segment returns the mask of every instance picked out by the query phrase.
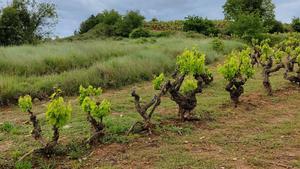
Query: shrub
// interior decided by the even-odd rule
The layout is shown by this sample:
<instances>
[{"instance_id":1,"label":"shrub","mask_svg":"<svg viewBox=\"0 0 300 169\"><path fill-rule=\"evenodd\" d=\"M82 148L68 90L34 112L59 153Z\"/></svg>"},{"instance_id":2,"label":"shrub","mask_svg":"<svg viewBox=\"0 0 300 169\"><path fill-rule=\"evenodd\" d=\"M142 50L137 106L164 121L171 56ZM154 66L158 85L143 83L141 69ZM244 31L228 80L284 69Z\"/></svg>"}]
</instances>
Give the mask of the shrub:
<instances>
[{"instance_id":1,"label":"shrub","mask_svg":"<svg viewBox=\"0 0 300 169\"><path fill-rule=\"evenodd\" d=\"M204 18L197 16L190 16L186 17L184 22L183 29L185 31L194 31L208 36L209 35L215 35L219 32L218 31L215 26L213 22L212 21L207 19L208 18Z\"/></svg>"},{"instance_id":2,"label":"shrub","mask_svg":"<svg viewBox=\"0 0 300 169\"><path fill-rule=\"evenodd\" d=\"M136 29L135 29L131 32L129 37L131 38L135 38L133 39L137 38L146 37L150 37L150 32L147 30L143 28L138 28Z\"/></svg>"},{"instance_id":3,"label":"shrub","mask_svg":"<svg viewBox=\"0 0 300 169\"><path fill-rule=\"evenodd\" d=\"M225 46L223 41L218 38L216 38L211 42L213 50L217 51L218 52L224 52L224 50Z\"/></svg>"}]
</instances>

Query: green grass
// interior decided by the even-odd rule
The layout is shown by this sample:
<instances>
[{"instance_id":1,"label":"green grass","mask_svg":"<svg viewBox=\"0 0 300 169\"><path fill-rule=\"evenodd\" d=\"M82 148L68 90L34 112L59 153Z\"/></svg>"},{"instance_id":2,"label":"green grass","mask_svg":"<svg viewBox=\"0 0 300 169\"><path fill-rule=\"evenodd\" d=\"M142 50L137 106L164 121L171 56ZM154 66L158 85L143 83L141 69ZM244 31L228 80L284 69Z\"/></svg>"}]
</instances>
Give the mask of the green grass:
<instances>
[{"instance_id":1,"label":"green grass","mask_svg":"<svg viewBox=\"0 0 300 169\"><path fill-rule=\"evenodd\" d=\"M181 53L183 49L188 48L196 47L207 55L207 62L211 63L221 58L223 54L217 52L212 49L211 43L212 39L198 39L172 37L172 38L158 38L155 43L145 43L141 44L134 40L125 39L121 41L105 40L93 40L77 42L67 42L47 43L33 47L27 46L0 48L0 104L15 103L18 97L22 95L29 94L33 97L42 99L51 94L54 86L59 87L63 90L65 95L71 96L77 94L80 85L86 86L90 84L96 86L100 86L103 88L114 88L123 86L145 80L150 80L156 74L163 72L167 73L173 70L175 66L176 56ZM225 53L237 48L241 48L243 44L236 41L225 41Z\"/></svg>"}]
</instances>

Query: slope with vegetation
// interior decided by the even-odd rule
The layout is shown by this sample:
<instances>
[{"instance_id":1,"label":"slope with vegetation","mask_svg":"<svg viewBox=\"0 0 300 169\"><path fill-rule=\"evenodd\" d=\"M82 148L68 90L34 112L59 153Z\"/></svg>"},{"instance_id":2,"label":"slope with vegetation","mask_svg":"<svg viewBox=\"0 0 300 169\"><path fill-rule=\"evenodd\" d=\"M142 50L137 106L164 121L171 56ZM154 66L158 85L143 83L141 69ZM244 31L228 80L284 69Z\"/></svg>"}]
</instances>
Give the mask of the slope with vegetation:
<instances>
[{"instance_id":1,"label":"slope with vegetation","mask_svg":"<svg viewBox=\"0 0 300 169\"><path fill-rule=\"evenodd\" d=\"M202 39L202 40L186 38L181 36L181 38L177 37L168 38L152 39L124 40L120 41L106 40L105 41L93 40L81 42L70 42L48 43L39 45L35 47L27 46L0 48L2 56L0 60L1 69L0 80L0 104L16 103L18 97L25 94L30 94L32 97L42 99L50 95L54 86L59 87L64 91L64 95L74 95L80 85L88 86L86 85L100 86L104 88L113 88L122 86L144 80L150 80L154 74L161 72L170 72L174 67L174 59L178 53L182 51L185 47L194 46L207 53L209 63L221 57L220 53L211 49L211 39ZM233 49L243 47L242 43L235 41L225 41L225 54Z\"/></svg>"}]
</instances>

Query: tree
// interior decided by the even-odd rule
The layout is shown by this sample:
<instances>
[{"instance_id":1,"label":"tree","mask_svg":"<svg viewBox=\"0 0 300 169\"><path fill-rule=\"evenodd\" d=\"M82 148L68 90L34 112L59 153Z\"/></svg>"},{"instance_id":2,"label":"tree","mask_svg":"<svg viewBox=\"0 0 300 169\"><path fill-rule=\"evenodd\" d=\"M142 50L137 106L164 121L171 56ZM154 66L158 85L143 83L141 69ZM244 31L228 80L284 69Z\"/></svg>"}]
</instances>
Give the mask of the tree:
<instances>
[{"instance_id":1,"label":"tree","mask_svg":"<svg viewBox=\"0 0 300 169\"><path fill-rule=\"evenodd\" d=\"M252 67L251 60L249 56L251 53L251 49L248 48L248 49L238 52L235 51L230 54L229 57L222 66L219 67L219 71L228 82L228 83L225 89L230 93L231 100L234 102L235 108L239 102L239 98L244 92L244 87L243 87L247 81L247 79L251 78L254 74L254 68Z\"/></svg>"},{"instance_id":2,"label":"tree","mask_svg":"<svg viewBox=\"0 0 300 169\"><path fill-rule=\"evenodd\" d=\"M275 25L273 24L277 24L275 21L275 11L274 13L275 6L272 2L272 0L227 0L224 6L223 6L225 18L227 20L234 22L241 19L241 16L244 17L248 15L257 16L257 20L258 19L262 20L259 22L264 24L263 25L266 31L272 30Z\"/></svg>"},{"instance_id":3,"label":"tree","mask_svg":"<svg viewBox=\"0 0 300 169\"><path fill-rule=\"evenodd\" d=\"M186 16L183 26L183 30L186 31L194 31L205 35L209 35L211 34L216 35L218 32L215 25L212 21L207 19L208 18L197 17L199 16L188 16L187 18Z\"/></svg>"},{"instance_id":4,"label":"tree","mask_svg":"<svg viewBox=\"0 0 300 169\"><path fill-rule=\"evenodd\" d=\"M299 18L294 17L292 21L292 28L295 30L293 31L300 32L300 18L298 17Z\"/></svg>"},{"instance_id":5,"label":"tree","mask_svg":"<svg viewBox=\"0 0 300 169\"><path fill-rule=\"evenodd\" d=\"M242 14L249 14L254 13L261 17L264 23L274 20L275 16L274 12L275 6L272 2L272 0L227 0L224 6L223 7L224 11L225 19L230 20L235 20Z\"/></svg>"},{"instance_id":6,"label":"tree","mask_svg":"<svg viewBox=\"0 0 300 169\"><path fill-rule=\"evenodd\" d=\"M24 30L22 30L23 25L21 19L19 15L19 13L15 8L11 7L7 7L2 10L0 18L0 45L11 45L13 44L18 45L22 43L24 43L24 34L25 34Z\"/></svg>"},{"instance_id":7,"label":"tree","mask_svg":"<svg viewBox=\"0 0 300 169\"><path fill-rule=\"evenodd\" d=\"M55 5L50 3L38 3L34 0L13 0L11 4L4 8L0 15L0 41L1 45L11 45L25 43L32 43L41 38L49 34L51 31L47 30L51 27L56 23L57 14L56 12Z\"/></svg>"},{"instance_id":8,"label":"tree","mask_svg":"<svg viewBox=\"0 0 300 169\"><path fill-rule=\"evenodd\" d=\"M133 30L142 26L144 21L145 17L141 15L139 11L128 11L121 21L117 23L117 32L116 32L118 36L128 37Z\"/></svg>"},{"instance_id":9,"label":"tree","mask_svg":"<svg viewBox=\"0 0 300 169\"><path fill-rule=\"evenodd\" d=\"M87 32L99 23L97 18L93 15L92 14L89 18L80 24L79 33L80 34L86 33Z\"/></svg>"},{"instance_id":10,"label":"tree","mask_svg":"<svg viewBox=\"0 0 300 169\"><path fill-rule=\"evenodd\" d=\"M242 14L238 16L235 21L231 22L230 26L230 30L235 34L244 39L248 41L250 41L254 38L259 38L259 35L265 32L266 32L266 30L260 18L257 14Z\"/></svg>"}]
</instances>

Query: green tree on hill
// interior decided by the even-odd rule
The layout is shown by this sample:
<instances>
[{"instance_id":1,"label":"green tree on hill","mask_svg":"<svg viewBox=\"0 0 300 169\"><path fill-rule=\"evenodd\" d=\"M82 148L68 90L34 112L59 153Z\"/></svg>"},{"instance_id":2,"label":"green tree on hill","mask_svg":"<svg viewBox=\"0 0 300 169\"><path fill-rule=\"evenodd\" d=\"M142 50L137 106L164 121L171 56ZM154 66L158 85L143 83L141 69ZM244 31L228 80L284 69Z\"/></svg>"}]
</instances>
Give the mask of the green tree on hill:
<instances>
[{"instance_id":1,"label":"green tree on hill","mask_svg":"<svg viewBox=\"0 0 300 169\"><path fill-rule=\"evenodd\" d=\"M55 5L50 3L38 3L34 0L13 0L11 4L4 8L0 13L0 45L13 45L25 43L32 43L50 33L50 31L46 29L52 26L56 23L57 14L56 12Z\"/></svg>"},{"instance_id":2,"label":"green tree on hill","mask_svg":"<svg viewBox=\"0 0 300 169\"><path fill-rule=\"evenodd\" d=\"M255 13L262 18L264 22L266 22L273 21L275 17L275 13L274 12L275 6L272 2L272 0L227 0L224 6L223 7L224 11L225 19L230 20L235 20L242 14Z\"/></svg>"},{"instance_id":3,"label":"green tree on hill","mask_svg":"<svg viewBox=\"0 0 300 169\"><path fill-rule=\"evenodd\" d=\"M257 25L261 23L262 23L265 29L259 29L262 27L259 27L257 31L254 32L262 31L258 33L263 33L269 31L271 32L275 29L277 29L278 25L274 25L279 23L275 21L275 11L274 13L275 6L272 2L272 0L227 0L224 6L223 7L224 11L225 19L231 21L231 23L235 25L233 27L243 27L245 33L253 31L255 28L255 26L251 26L251 21L256 21L260 23L254 25ZM241 25L237 26L237 24L241 24L245 22L247 26L250 26L249 28ZM231 31L236 32L236 29ZM249 19L248 21L246 20Z\"/></svg>"},{"instance_id":4,"label":"green tree on hill","mask_svg":"<svg viewBox=\"0 0 300 169\"><path fill-rule=\"evenodd\" d=\"M135 29L141 27L145 18L145 17L140 14L139 11L129 11L123 16L116 11L114 10L104 10L104 11L100 13L95 16L93 15L86 20L81 23L79 31L79 34L83 34L90 31L95 31L96 35L107 36L119 36L128 37L131 32Z\"/></svg>"}]
</instances>

